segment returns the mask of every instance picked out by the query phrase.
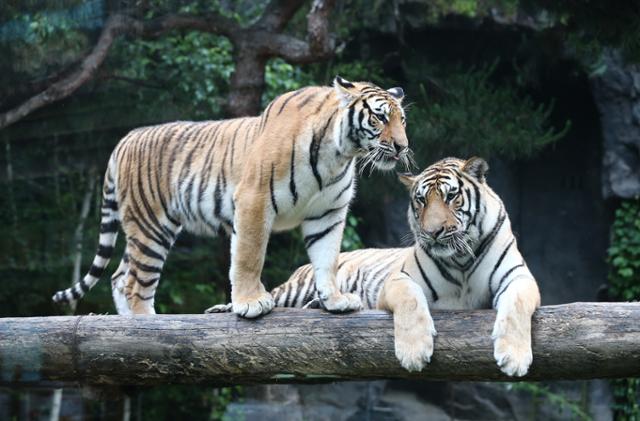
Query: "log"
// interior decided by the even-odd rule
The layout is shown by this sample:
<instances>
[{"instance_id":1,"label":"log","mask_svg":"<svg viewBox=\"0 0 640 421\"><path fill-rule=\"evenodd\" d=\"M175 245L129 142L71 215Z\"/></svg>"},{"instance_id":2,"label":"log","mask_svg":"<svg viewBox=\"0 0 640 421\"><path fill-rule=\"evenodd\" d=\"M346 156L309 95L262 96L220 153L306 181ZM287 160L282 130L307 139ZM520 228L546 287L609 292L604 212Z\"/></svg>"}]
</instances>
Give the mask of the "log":
<instances>
[{"instance_id":1,"label":"log","mask_svg":"<svg viewBox=\"0 0 640 421\"><path fill-rule=\"evenodd\" d=\"M98 385L153 385L175 383L222 385L268 383L299 383L388 378L454 380L515 381L500 372L494 360L490 335L495 317L494 310L456 311L433 311L438 334L431 363L421 373L410 373L400 367L394 353L392 316L382 311L363 311L350 314L332 314L319 310L277 309L259 320L244 320L232 314L137 316L133 317L96 315L0 319L0 383L15 385L45 382L68 382ZM640 376L640 303L576 303L540 308L534 316L533 327L534 362L528 375L520 380L543 380L636 377Z\"/></svg>"}]
</instances>

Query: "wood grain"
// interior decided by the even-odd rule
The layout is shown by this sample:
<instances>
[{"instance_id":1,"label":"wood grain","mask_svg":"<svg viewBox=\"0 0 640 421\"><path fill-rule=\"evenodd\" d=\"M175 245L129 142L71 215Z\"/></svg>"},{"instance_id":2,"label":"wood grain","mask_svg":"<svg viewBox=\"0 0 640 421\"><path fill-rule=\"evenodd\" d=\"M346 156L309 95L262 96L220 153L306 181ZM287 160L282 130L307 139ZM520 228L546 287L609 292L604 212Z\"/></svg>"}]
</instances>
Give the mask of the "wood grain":
<instances>
[{"instance_id":1,"label":"wood grain","mask_svg":"<svg viewBox=\"0 0 640 421\"><path fill-rule=\"evenodd\" d=\"M433 361L421 373L410 373L401 368L394 354L392 321L390 315L380 311L365 311L344 315L337 315L317 310L277 309L259 320L244 320L232 314L196 315L40 317L0 319L0 384L32 384L42 382L76 382L85 384L148 385L176 383L224 385L231 384L313 382L385 378L460 380L513 381L500 372L494 361L490 335L496 312L489 310L465 311L433 311L437 332ZM578 379L640 376L640 303L575 303L567 305L541 307L534 316L533 331L534 361L526 380Z\"/></svg>"}]
</instances>

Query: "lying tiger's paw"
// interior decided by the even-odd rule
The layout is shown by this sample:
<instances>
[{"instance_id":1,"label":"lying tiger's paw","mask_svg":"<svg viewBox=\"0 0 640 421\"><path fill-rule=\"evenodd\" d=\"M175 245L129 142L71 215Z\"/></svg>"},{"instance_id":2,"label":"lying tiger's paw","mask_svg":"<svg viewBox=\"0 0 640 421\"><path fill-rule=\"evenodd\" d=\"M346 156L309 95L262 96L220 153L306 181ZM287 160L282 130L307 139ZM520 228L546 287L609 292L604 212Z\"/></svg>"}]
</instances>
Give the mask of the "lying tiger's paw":
<instances>
[{"instance_id":1,"label":"lying tiger's paw","mask_svg":"<svg viewBox=\"0 0 640 421\"><path fill-rule=\"evenodd\" d=\"M229 304L221 304L215 305L209 308L204 311L205 314L214 313L220 313L231 312L233 307L232 303L227 303Z\"/></svg>"},{"instance_id":2,"label":"lying tiger's paw","mask_svg":"<svg viewBox=\"0 0 640 421\"><path fill-rule=\"evenodd\" d=\"M394 316L394 331L395 353L402 367L409 371L421 371L430 360L434 349L434 338L437 334L430 313L424 314L414 314L403 317Z\"/></svg>"},{"instance_id":3,"label":"lying tiger's paw","mask_svg":"<svg viewBox=\"0 0 640 421\"><path fill-rule=\"evenodd\" d=\"M334 312L338 313L351 311L358 310L362 309L362 302L359 296L349 293L337 293L332 295L328 298L322 301L322 307L330 312Z\"/></svg>"},{"instance_id":4,"label":"lying tiger's paw","mask_svg":"<svg viewBox=\"0 0 640 421\"><path fill-rule=\"evenodd\" d=\"M502 372L510 376L515 376L520 377L526 375L533 359L530 341L529 339L516 334L503 333L504 329L501 329L497 323L492 336L494 340L494 357Z\"/></svg>"},{"instance_id":5,"label":"lying tiger's paw","mask_svg":"<svg viewBox=\"0 0 640 421\"><path fill-rule=\"evenodd\" d=\"M241 317L250 318L255 318L268 313L272 310L275 304L274 300L271 294L265 291L260 294L257 298L236 299L231 303L233 312Z\"/></svg>"}]
</instances>

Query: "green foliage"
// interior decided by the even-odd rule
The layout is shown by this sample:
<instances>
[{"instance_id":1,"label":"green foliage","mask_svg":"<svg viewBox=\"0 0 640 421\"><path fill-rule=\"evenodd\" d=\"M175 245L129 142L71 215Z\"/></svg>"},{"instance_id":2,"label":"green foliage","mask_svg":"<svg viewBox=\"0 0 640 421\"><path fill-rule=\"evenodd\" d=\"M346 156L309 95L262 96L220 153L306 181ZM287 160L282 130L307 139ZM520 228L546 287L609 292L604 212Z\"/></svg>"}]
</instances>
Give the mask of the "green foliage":
<instances>
[{"instance_id":1,"label":"green foliage","mask_svg":"<svg viewBox=\"0 0 640 421\"><path fill-rule=\"evenodd\" d=\"M117 44L111 66L118 69L116 76L153 89L142 89L137 92L139 97L137 103L143 109L148 102L160 101L179 107L190 118L210 118L222 115L222 106L229 89L229 80L233 71L232 47L227 38L207 33L191 31L183 34L175 33L153 40L120 40Z\"/></svg>"},{"instance_id":2,"label":"green foliage","mask_svg":"<svg viewBox=\"0 0 640 421\"><path fill-rule=\"evenodd\" d=\"M530 156L541 148L562 138L569 130L569 121L558 131L549 122L554 105L537 104L529 97L524 95L508 83L501 83L498 87L490 81L498 62L475 69L463 70L459 67L451 69L446 67L438 68L426 65L413 67L411 80L414 85L409 91L418 96L411 98L416 101L408 106L408 133L414 144L419 158L429 157L428 162L437 157L450 155L466 157L476 155L488 158L495 156L511 159Z\"/></svg>"},{"instance_id":3,"label":"green foliage","mask_svg":"<svg viewBox=\"0 0 640 421\"><path fill-rule=\"evenodd\" d=\"M640 421L640 379L636 378L629 378L625 379L617 379L612 381L613 391L615 402L613 406L615 413L615 419L618 421Z\"/></svg>"},{"instance_id":4,"label":"green foliage","mask_svg":"<svg viewBox=\"0 0 640 421\"><path fill-rule=\"evenodd\" d=\"M239 386L219 388L215 389L204 387L199 387L180 385L171 385L140 390L137 398L141 401L132 403L144 408L144 419L161 420L191 420L214 421L223 419L223 415L228 404L243 394L243 388Z\"/></svg>"},{"instance_id":5,"label":"green foliage","mask_svg":"<svg viewBox=\"0 0 640 421\"><path fill-rule=\"evenodd\" d=\"M86 34L78 28L78 24L74 20L77 14L95 8L95 0L93 4L79 5L68 2L68 9L62 10L48 10L42 7L36 11L26 5L14 8L10 5L0 5L0 16L5 16L9 19L5 22L0 18L0 50L4 58L0 64L0 81L4 82L0 88L0 93L6 96L25 88L22 84L28 85L34 81L49 77L79 59L88 47L90 42ZM12 81L14 86L6 86L7 81Z\"/></svg>"},{"instance_id":6,"label":"green foliage","mask_svg":"<svg viewBox=\"0 0 640 421\"><path fill-rule=\"evenodd\" d=\"M608 259L610 266L609 278L611 295L617 299L628 301L640 299L640 199L624 200L616 211L612 231L611 245L608 250Z\"/></svg>"},{"instance_id":7,"label":"green foliage","mask_svg":"<svg viewBox=\"0 0 640 421\"><path fill-rule=\"evenodd\" d=\"M176 33L154 40L121 40L117 46L111 67L119 69L116 74L116 79L139 85L143 88L136 91L138 98L136 102L142 114L148 108L148 103L164 102L180 110L185 117L191 119L214 119L223 117L223 107L229 92L229 82L234 69L231 44L227 38L207 33L193 31L182 34ZM272 59L267 64L265 71L265 90L263 94L263 103L267 103L280 94L311 84L311 78L299 68L295 67L281 59Z\"/></svg>"},{"instance_id":8,"label":"green foliage","mask_svg":"<svg viewBox=\"0 0 640 421\"><path fill-rule=\"evenodd\" d=\"M213 421L216 420L225 420L224 416L227 405L233 401L241 402L242 398L238 399L243 395L244 389L240 386L235 386L233 387L227 387L214 389L213 394L213 401L212 410L209 419Z\"/></svg>"},{"instance_id":9,"label":"green foliage","mask_svg":"<svg viewBox=\"0 0 640 421\"><path fill-rule=\"evenodd\" d=\"M606 0L594 0L586 2L568 2L545 0L531 1L530 9L537 8L543 8L548 11L550 19L564 31L568 46L574 50L577 55L589 64L597 60L604 48L614 48L619 49L627 60L634 62L640 62L640 9L636 0L619 0L614 3Z\"/></svg>"},{"instance_id":10,"label":"green foliage","mask_svg":"<svg viewBox=\"0 0 640 421\"><path fill-rule=\"evenodd\" d=\"M612 231L611 245L608 250L610 296L616 299L626 301L640 300L640 199L624 200L616 211ZM614 409L616 413L616 419L620 421L640 421L640 379L621 379L612 381L615 400Z\"/></svg>"},{"instance_id":11,"label":"green foliage","mask_svg":"<svg viewBox=\"0 0 640 421\"><path fill-rule=\"evenodd\" d=\"M263 94L262 106L265 106L276 97L286 92L296 90L304 86L312 85L313 83L310 75L302 70L299 66L294 66L286 62L280 58L275 58L268 61L265 71L265 78L266 88Z\"/></svg>"},{"instance_id":12,"label":"green foliage","mask_svg":"<svg viewBox=\"0 0 640 421\"><path fill-rule=\"evenodd\" d=\"M363 241L358 233L357 228L362 219L352 214L347 216L347 218L343 235L341 246L341 250L343 252L356 250L364 247Z\"/></svg>"},{"instance_id":13,"label":"green foliage","mask_svg":"<svg viewBox=\"0 0 640 421\"><path fill-rule=\"evenodd\" d=\"M588 421L592 419L584 402L577 402L568 398L563 394L552 391L550 387L536 382L523 382L519 383L510 383L506 385L508 390L521 391L531 394L533 398L534 404L538 405L542 403L547 403L557 410L559 414L572 420L579 420Z\"/></svg>"},{"instance_id":14,"label":"green foliage","mask_svg":"<svg viewBox=\"0 0 640 421\"><path fill-rule=\"evenodd\" d=\"M427 13L427 17L430 22L436 23L441 19L450 15L464 16L469 18L484 17L493 13L500 13L500 15L514 15L517 11L519 0L501 0L488 2L475 0L433 0L428 2Z\"/></svg>"}]
</instances>

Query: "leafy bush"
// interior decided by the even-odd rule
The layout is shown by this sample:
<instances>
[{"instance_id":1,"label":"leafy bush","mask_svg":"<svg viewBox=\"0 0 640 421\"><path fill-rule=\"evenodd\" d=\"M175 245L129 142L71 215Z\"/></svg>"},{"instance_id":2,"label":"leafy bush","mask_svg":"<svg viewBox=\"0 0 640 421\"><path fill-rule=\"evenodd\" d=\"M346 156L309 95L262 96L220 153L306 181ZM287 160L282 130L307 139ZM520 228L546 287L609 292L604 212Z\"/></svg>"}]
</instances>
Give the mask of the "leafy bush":
<instances>
[{"instance_id":1,"label":"leafy bush","mask_svg":"<svg viewBox=\"0 0 640 421\"><path fill-rule=\"evenodd\" d=\"M620 207L616 211L612 231L611 245L608 250L608 259L610 266L609 278L611 295L617 299L628 301L640 299L640 200L636 199L622 202Z\"/></svg>"},{"instance_id":2,"label":"leafy bush","mask_svg":"<svg viewBox=\"0 0 640 421\"><path fill-rule=\"evenodd\" d=\"M463 70L459 66L435 68L431 66L413 67L410 79L413 85L410 91L417 95L409 106L407 128L419 158L426 158L430 161L449 155L466 157L474 155L485 157L498 156L509 159L528 157L543 147L563 137L570 128L570 122L565 123L564 128L558 130L550 124L550 116L553 110L553 104L538 104L528 96L524 95L506 81L494 86L491 80L498 62L475 69Z\"/></svg>"},{"instance_id":3,"label":"leafy bush","mask_svg":"<svg viewBox=\"0 0 640 421\"><path fill-rule=\"evenodd\" d=\"M615 213L615 218L612 228L611 244L608 250L608 261L610 266L609 277L610 294L613 298L626 301L640 300L640 199L624 200ZM615 400L614 408L617 421L640 421L640 379L620 379L612 381Z\"/></svg>"},{"instance_id":4,"label":"leafy bush","mask_svg":"<svg viewBox=\"0 0 640 421\"><path fill-rule=\"evenodd\" d=\"M568 416L572 419L587 421L593 419L588 412L588 407L585 402L576 401L571 399L564 394L559 392L553 391L550 387L539 382L523 382L519 383L508 383L506 386L507 390L521 391L531 394L533 403L537 407L543 402L547 403L558 411L558 414Z\"/></svg>"}]
</instances>

